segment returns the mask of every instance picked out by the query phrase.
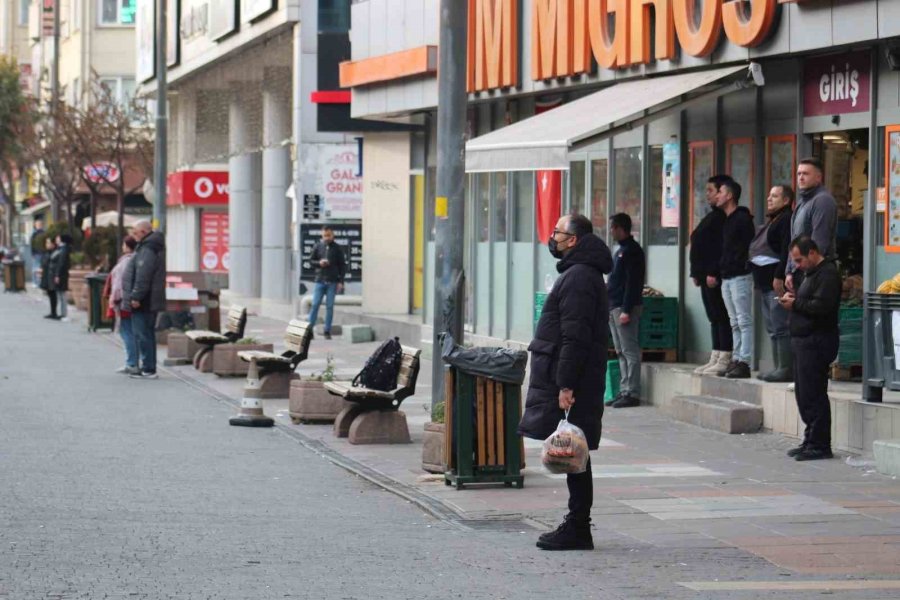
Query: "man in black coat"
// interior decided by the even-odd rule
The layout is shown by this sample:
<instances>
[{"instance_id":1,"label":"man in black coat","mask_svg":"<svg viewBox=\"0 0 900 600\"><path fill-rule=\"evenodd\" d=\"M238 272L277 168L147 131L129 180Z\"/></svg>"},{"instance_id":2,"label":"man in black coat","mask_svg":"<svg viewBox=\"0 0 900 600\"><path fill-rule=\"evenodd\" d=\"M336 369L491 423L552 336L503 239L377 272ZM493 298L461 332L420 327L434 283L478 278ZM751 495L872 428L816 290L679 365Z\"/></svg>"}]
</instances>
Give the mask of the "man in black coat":
<instances>
[{"instance_id":1,"label":"man in black coat","mask_svg":"<svg viewBox=\"0 0 900 600\"><path fill-rule=\"evenodd\" d=\"M796 460L802 461L832 458L831 443L831 414L828 393L828 370L838 353L839 343L839 314L842 286L841 276L834 262L825 259L812 237L803 235L791 242L791 256L793 264L804 274L796 294L788 292L781 297L782 306L791 312L790 324L791 340L794 357L795 394L800 416L806 426L802 444L787 453Z\"/></svg>"},{"instance_id":2,"label":"man in black coat","mask_svg":"<svg viewBox=\"0 0 900 600\"><path fill-rule=\"evenodd\" d=\"M336 294L343 291L344 279L346 275L346 261L343 249L335 240L335 236L332 227L325 226L322 231L322 240L315 245L308 259L311 265L315 266L316 276L311 308L308 319L314 326L318 318L318 314L323 298L326 303L326 311L324 327L324 339L331 339L331 332L334 306Z\"/></svg>"},{"instance_id":3,"label":"man in black coat","mask_svg":"<svg viewBox=\"0 0 900 600\"><path fill-rule=\"evenodd\" d=\"M132 326L141 359L141 372L130 376L136 379L157 379L155 327L158 313L165 310L166 299L165 294L166 261L165 240L162 233L153 231L149 221L144 220L135 224L131 234L138 242L133 258L123 276L123 295L122 304L132 306Z\"/></svg>"},{"instance_id":4,"label":"man in black coat","mask_svg":"<svg viewBox=\"0 0 900 600\"><path fill-rule=\"evenodd\" d=\"M590 220L580 214L560 218L549 242L549 250L559 261L557 268L560 275L546 299L529 351L531 356L529 388L526 397L525 411L519 427L520 434L533 439L544 440L552 434L567 410L569 422L583 429L590 449L599 448L608 345L608 300L604 276L612 270L612 258L608 246L594 234ZM539 548L550 550L593 549L590 520L593 492L591 465L589 460L585 473L567 475L569 494L569 511L564 521L555 531L542 535L537 544Z\"/></svg>"},{"instance_id":5,"label":"man in black coat","mask_svg":"<svg viewBox=\"0 0 900 600\"><path fill-rule=\"evenodd\" d=\"M56 248L51 255L49 263L52 279L52 289L55 290L59 304L59 316L60 320L67 320L67 309L68 305L67 296L69 282L71 261L71 249L74 241L71 235L67 234L61 234L56 236Z\"/></svg>"}]
</instances>

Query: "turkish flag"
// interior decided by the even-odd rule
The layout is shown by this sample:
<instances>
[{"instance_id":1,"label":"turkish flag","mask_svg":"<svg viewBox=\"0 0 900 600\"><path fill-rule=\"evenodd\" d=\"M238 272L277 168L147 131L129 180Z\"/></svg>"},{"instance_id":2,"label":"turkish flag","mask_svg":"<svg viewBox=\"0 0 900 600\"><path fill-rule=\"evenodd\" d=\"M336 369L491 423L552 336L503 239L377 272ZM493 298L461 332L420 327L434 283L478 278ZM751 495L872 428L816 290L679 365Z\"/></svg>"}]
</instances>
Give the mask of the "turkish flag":
<instances>
[{"instance_id":1,"label":"turkish flag","mask_svg":"<svg viewBox=\"0 0 900 600\"><path fill-rule=\"evenodd\" d=\"M536 219L538 238L541 243L548 242L559 219L561 210L561 170L542 170L536 172Z\"/></svg>"}]
</instances>

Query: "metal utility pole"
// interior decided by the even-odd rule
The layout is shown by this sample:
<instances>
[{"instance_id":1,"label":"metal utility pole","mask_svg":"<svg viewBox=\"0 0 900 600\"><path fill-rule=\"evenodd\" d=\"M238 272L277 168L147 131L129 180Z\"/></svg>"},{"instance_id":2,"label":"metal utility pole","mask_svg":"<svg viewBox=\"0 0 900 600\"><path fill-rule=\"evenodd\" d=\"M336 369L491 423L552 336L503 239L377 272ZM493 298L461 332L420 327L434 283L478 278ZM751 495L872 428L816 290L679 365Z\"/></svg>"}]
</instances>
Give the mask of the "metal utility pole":
<instances>
[{"instance_id":1,"label":"metal utility pole","mask_svg":"<svg viewBox=\"0 0 900 600\"><path fill-rule=\"evenodd\" d=\"M167 0L156 0L156 28L157 32L155 53L157 90L155 143L153 184L155 191L155 197L153 207L153 224L155 229L164 233L166 228L166 211L167 145L168 112L167 105Z\"/></svg>"},{"instance_id":2,"label":"metal utility pole","mask_svg":"<svg viewBox=\"0 0 900 600\"><path fill-rule=\"evenodd\" d=\"M433 392L432 405L443 400L444 394L443 363L440 357L441 352L440 337L443 332L449 333L459 345L463 342L464 296L463 250L464 214L465 137L467 99L466 71L468 2L457 0L441 0L438 82L437 141L438 146L435 215L436 242L435 271L433 358L432 388Z\"/></svg>"},{"instance_id":3,"label":"metal utility pole","mask_svg":"<svg viewBox=\"0 0 900 600\"><path fill-rule=\"evenodd\" d=\"M50 104L52 119L53 119L52 126L55 130L55 121L58 110L60 97L59 90L60 34L61 28L61 12L60 8L61 0L55 0L53 3L53 29L52 33L53 51L50 77L51 93ZM60 217L60 204L57 199L51 198L51 214L54 222L58 221ZM41 25L41 32L43 36L43 19ZM67 213L67 220L72 217Z\"/></svg>"}]
</instances>

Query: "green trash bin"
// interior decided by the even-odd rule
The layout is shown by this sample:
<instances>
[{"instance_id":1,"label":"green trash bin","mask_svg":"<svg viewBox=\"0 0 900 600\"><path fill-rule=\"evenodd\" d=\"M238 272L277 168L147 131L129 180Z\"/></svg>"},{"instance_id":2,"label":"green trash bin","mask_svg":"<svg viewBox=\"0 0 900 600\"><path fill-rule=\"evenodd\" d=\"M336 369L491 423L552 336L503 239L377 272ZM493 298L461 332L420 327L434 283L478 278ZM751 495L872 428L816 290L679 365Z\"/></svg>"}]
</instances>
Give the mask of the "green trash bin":
<instances>
[{"instance_id":1,"label":"green trash bin","mask_svg":"<svg viewBox=\"0 0 900 600\"><path fill-rule=\"evenodd\" d=\"M605 405L610 405L615 401L620 389L620 367L618 359L608 360L606 375L606 382L604 400Z\"/></svg>"},{"instance_id":2,"label":"green trash bin","mask_svg":"<svg viewBox=\"0 0 900 600\"><path fill-rule=\"evenodd\" d=\"M112 330L114 326L114 319L107 318L108 299L103 297L103 291L108 275L101 273L95 273L85 277L89 287L88 304L88 313L89 319L88 326L88 330L92 332L102 329Z\"/></svg>"}]
</instances>

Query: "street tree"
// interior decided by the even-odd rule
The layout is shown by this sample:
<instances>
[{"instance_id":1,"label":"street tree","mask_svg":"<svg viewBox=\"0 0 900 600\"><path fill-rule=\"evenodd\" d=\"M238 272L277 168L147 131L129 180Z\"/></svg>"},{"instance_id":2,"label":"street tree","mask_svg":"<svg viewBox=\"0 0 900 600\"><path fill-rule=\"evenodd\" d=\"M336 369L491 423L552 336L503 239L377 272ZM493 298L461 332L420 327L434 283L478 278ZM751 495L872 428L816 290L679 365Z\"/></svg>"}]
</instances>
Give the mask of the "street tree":
<instances>
[{"instance_id":1,"label":"street tree","mask_svg":"<svg viewBox=\"0 0 900 600\"><path fill-rule=\"evenodd\" d=\"M5 200L0 206L4 207L4 217L0 233L0 243L9 243L11 239L13 217L16 213L15 182L23 166L23 154L22 139L27 137L34 124L34 114L31 108L31 99L24 93L20 81L20 69L14 58L0 54L0 192Z\"/></svg>"}]
</instances>

